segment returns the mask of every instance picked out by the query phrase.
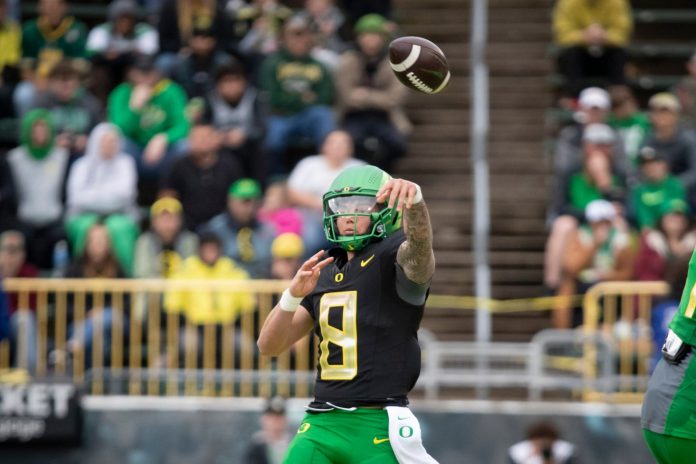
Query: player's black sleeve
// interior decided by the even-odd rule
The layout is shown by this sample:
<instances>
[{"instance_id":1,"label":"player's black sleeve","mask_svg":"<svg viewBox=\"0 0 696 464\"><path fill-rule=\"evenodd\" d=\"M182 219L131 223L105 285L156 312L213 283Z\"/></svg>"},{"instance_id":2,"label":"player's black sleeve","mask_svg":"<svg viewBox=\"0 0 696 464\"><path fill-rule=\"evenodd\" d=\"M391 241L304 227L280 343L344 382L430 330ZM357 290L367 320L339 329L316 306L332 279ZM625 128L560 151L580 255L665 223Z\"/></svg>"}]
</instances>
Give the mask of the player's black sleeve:
<instances>
[{"instance_id":1,"label":"player's black sleeve","mask_svg":"<svg viewBox=\"0 0 696 464\"><path fill-rule=\"evenodd\" d=\"M398 296L409 304L416 306L420 306L424 304L427 297L428 291L430 286L430 282L419 284L408 279L402 267L397 263L395 263L396 273L396 288Z\"/></svg>"},{"instance_id":2,"label":"player's black sleeve","mask_svg":"<svg viewBox=\"0 0 696 464\"><path fill-rule=\"evenodd\" d=\"M385 246L387 259L392 262L395 268L395 283L398 296L403 300L408 303L415 306L420 306L424 304L427 296L428 291L430 286L430 282L419 284L412 281L406 276L402 267L397 263L396 258L399 249L401 245L406 239L404 232L400 231L385 239Z\"/></svg>"}]
</instances>

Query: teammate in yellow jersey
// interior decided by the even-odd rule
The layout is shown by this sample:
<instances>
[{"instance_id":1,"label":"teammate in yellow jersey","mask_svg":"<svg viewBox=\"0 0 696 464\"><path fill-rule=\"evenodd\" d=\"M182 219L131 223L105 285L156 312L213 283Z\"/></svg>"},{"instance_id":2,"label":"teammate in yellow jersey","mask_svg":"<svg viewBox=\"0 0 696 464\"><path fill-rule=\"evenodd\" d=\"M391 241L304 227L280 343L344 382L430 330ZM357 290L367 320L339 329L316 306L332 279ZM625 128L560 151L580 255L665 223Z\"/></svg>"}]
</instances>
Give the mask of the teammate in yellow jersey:
<instances>
[{"instance_id":1,"label":"teammate in yellow jersey","mask_svg":"<svg viewBox=\"0 0 696 464\"><path fill-rule=\"evenodd\" d=\"M392 179L387 173L373 166L362 166L347 169L336 178L323 198L324 210L324 229L328 240L337 245L325 254L321 251L305 262L265 322L257 344L263 354L280 355L313 328L321 341L314 400L307 408L307 413L283 462L293 464L431 464L437 462L423 449L419 423L408 407L407 395L416 383L420 370L420 351L417 334L435 265L429 216L418 185L403 179Z\"/></svg>"}]
</instances>

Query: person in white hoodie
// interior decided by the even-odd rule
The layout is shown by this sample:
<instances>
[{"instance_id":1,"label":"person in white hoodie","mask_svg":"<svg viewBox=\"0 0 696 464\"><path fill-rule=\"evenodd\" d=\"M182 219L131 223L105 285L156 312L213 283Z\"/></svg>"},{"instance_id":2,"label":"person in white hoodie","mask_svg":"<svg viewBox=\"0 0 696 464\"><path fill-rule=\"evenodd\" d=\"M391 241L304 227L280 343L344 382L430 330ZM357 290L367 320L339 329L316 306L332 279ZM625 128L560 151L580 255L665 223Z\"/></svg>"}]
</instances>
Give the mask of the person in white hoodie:
<instances>
[{"instance_id":1,"label":"person in white hoodie","mask_svg":"<svg viewBox=\"0 0 696 464\"><path fill-rule=\"evenodd\" d=\"M65 226L67 235L73 247L74 254L78 255L83 251L88 230L94 223L101 222L107 227L113 244L115 256L127 275L131 275L135 242L138 234L137 181L137 168L132 158L122 150L122 136L118 127L110 123L103 123L96 126L91 133L87 145L85 155L76 161L72 167L68 176Z\"/></svg>"}]
</instances>

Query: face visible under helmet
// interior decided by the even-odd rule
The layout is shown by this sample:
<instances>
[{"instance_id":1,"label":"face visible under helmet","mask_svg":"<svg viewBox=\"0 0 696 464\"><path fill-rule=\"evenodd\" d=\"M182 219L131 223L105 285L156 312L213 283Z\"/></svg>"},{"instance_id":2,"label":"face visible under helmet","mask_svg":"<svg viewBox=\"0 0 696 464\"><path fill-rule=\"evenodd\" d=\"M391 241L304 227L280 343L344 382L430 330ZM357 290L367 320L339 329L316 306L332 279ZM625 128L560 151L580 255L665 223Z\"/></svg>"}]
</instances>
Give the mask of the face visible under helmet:
<instances>
[{"instance_id":1,"label":"face visible under helmet","mask_svg":"<svg viewBox=\"0 0 696 464\"><path fill-rule=\"evenodd\" d=\"M396 204L391 208L387 208L385 204L376 204L376 195L380 188L390 180L391 176L382 170L374 166L366 165L346 169L333 181L328 192L323 195L323 225L327 240L339 246L348 251L359 251L370 243L388 236L400 228L401 224L401 213L396 211ZM356 228L352 234L340 235L336 222L338 217L352 216L355 220ZM370 225L365 234L357 234L357 223L360 216L370 217Z\"/></svg>"}]
</instances>

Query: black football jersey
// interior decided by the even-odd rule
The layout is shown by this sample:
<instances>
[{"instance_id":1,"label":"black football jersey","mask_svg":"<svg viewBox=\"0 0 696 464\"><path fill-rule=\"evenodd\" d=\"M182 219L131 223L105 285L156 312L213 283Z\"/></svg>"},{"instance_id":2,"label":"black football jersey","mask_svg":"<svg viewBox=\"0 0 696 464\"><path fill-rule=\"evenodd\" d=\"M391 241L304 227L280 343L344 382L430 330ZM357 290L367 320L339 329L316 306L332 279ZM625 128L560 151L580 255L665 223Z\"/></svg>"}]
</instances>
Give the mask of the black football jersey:
<instances>
[{"instance_id":1,"label":"black football jersey","mask_svg":"<svg viewBox=\"0 0 696 464\"><path fill-rule=\"evenodd\" d=\"M419 376L421 356L417 333L425 305L415 306L404 301L397 293L396 256L398 248L406 239L402 230L384 239L369 245L355 254L352 260L348 261L346 252L340 248L333 248L328 253L334 257L334 262L322 270L317 286L301 303L314 318L314 330L319 339L319 355L315 388L315 401L310 407L322 408L327 403L341 407L399 404L408 404L406 397Z\"/></svg>"}]
</instances>

